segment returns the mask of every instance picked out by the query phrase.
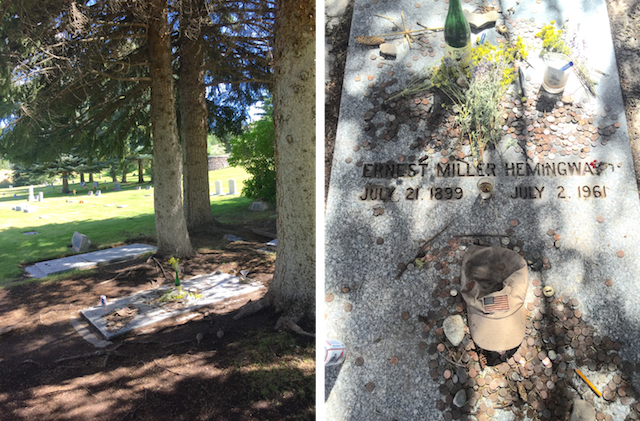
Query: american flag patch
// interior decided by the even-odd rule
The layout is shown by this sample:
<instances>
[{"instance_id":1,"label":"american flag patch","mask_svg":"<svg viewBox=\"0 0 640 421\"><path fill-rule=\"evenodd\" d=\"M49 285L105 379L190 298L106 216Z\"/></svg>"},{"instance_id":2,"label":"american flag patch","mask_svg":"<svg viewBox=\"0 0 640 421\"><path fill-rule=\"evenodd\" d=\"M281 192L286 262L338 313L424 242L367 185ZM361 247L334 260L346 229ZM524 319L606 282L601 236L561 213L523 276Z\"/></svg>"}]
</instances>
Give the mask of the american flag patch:
<instances>
[{"instance_id":1,"label":"american flag patch","mask_svg":"<svg viewBox=\"0 0 640 421\"><path fill-rule=\"evenodd\" d=\"M484 312L492 312L504 310L508 310L509 306L508 295L502 295L500 296L492 296L483 298Z\"/></svg>"}]
</instances>

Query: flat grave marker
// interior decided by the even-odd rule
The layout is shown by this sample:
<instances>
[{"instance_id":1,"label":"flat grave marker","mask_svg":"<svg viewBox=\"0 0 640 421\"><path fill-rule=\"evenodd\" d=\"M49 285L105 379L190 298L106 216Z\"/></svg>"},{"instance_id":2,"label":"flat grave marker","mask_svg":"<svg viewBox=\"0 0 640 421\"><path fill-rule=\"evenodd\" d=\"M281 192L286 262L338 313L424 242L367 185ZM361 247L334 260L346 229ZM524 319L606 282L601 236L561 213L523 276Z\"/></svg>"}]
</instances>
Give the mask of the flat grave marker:
<instances>
[{"instance_id":1,"label":"flat grave marker","mask_svg":"<svg viewBox=\"0 0 640 421\"><path fill-rule=\"evenodd\" d=\"M398 53L394 59L382 57L378 47L358 44L353 39L358 35L387 34L397 30L385 16L414 29L442 27L446 13L446 2L370 2L355 0L325 224L325 306L327 338L340 340L347 345L347 358L342 365L326 369L326 420L400 419L448 419L483 408L497 419L515 419L505 394L493 401L474 395L468 380L503 379L496 368L482 368L472 360L457 363L465 367L460 374L452 359L470 355L468 334L460 349L449 344L442 331L443 319L453 314L467 315L460 291L460 267L466 248L478 241L522 253L528 266L529 286L525 303L530 316L523 348L531 358L541 352L562 355L565 348L542 341L545 328L555 320L560 331L579 339L564 345L578 356L575 360L602 389L614 372L626 377L638 392L638 374L627 369L640 361L640 335L634 326L640 325L640 283L640 206L605 1L521 2L510 0L500 3L497 25L505 25L511 40L520 34L530 46L530 68L524 68L526 102L512 89L504 100L504 136L497 148L485 150L482 162L473 162L469 146L460 144L451 123L456 116L428 92L392 99L415 76L438 64L445 48L441 30L416 35L410 45L401 35L392 40ZM563 95L550 96L540 90L544 65L538 54L542 42L533 36L552 20L563 23L568 17L586 46L583 54L598 72L597 99L587 95L572 72ZM546 398L534 401L554 407L560 384L549 378L538 389ZM452 407L453 396L465 387L473 399L470 410ZM492 27L472 34L472 43L483 34L492 45L506 38ZM615 419L636 400L623 399L620 406L597 406ZM484 178L493 186L490 199L481 199ZM583 344L590 340L605 360L598 360ZM531 378L543 379L539 367L532 365ZM549 299L544 298L543 287L551 287L556 293ZM551 371L557 375L561 360L553 359ZM462 6L472 11L481 5L473 1ZM569 321L553 318L559 314L570 314ZM604 363L614 353L616 362ZM513 367L502 366L507 374Z\"/></svg>"}]
</instances>

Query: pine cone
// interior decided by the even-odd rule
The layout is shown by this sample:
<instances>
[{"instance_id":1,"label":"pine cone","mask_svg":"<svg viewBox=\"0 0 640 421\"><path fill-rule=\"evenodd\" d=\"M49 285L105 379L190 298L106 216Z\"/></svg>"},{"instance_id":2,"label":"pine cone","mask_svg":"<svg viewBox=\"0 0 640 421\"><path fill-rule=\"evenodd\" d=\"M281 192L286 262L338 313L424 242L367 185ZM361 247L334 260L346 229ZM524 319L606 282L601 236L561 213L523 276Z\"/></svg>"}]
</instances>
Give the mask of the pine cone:
<instances>
[{"instance_id":1,"label":"pine cone","mask_svg":"<svg viewBox=\"0 0 640 421\"><path fill-rule=\"evenodd\" d=\"M361 44L365 45L376 46L385 43L385 41L383 38L372 36L355 36L355 41Z\"/></svg>"}]
</instances>

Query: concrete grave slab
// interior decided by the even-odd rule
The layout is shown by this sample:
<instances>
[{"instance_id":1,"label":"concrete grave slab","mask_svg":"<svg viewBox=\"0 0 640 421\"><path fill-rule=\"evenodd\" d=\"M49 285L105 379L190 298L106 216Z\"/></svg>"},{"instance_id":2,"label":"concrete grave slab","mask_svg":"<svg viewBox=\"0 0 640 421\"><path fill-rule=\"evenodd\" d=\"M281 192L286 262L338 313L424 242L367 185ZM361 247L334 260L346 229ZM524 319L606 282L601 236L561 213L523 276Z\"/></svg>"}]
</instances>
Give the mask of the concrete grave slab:
<instances>
[{"instance_id":1,"label":"concrete grave slab","mask_svg":"<svg viewBox=\"0 0 640 421\"><path fill-rule=\"evenodd\" d=\"M343 365L326 369L326 420L398 419L442 419L443 413L435 404L446 397L438 391L444 380L441 369L446 365L435 347L446 339L437 336L428 319L440 324L447 314L465 314L458 291L461 259L467 246L476 240L522 252L529 266L528 304L534 304L543 285L554 287L557 297L575 299L582 320L598 333L620 343L619 358L634 365L640 361L640 305L640 282L640 206L605 0L523 2L508 0L499 4L498 25L507 25L511 39L520 34L530 46L529 61L534 68L524 68L528 101L524 105L512 90L504 104L508 121L504 137L496 150L485 150L482 166L473 165L469 146L458 146L443 122L455 116L446 110L440 122L431 121L434 96L411 96L411 102L384 101L405 87L412 77L438 64L445 50L442 32L429 32L412 48L399 37L394 40L398 51L395 61L380 57L378 48L349 43L341 106L325 221L325 307L327 337L345 342L349 353ZM579 41L587 46L583 53L592 67L608 75L590 72L598 81L596 99L588 96L572 72L563 96L551 97L539 91L544 65L537 53L542 41L532 38L546 23L566 21L579 26ZM393 23L376 15L389 16L410 26L442 27L446 13L446 2L371 2L356 0L350 36L391 33ZM482 201L477 182L485 176L495 185L491 199ZM472 34L472 42L483 34L492 45L502 38L493 27ZM515 420L512 411L495 409L495 419ZM591 373L592 379L606 379L606 369ZM473 0L462 7L473 11L483 5ZM638 390L638 375L633 373L632 381Z\"/></svg>"},{"instance_id":2,"label":"concrete grave slab","mask_svg":"<svg viewBox=\"0 0 640 421\"><path fill-rule=\"evenodd\" d=\"M88 269L104 264L134 259L146 253L153 253L158 249L154 246L136 243L128 245L72 256L40 262L25 268L26 272L35 278L43 278L47 276L70 271Z\"/></svg>"},{"instance_id":3,"label":"concrete grave slab","mask_svg":"<svg viewBox=\"0 0 640 421\"><path fill-rule=\"evenodd\" d=\"M262 285L242 283L237 277L222 273L197 276L181 282L184 291L195 290L203 297L194 300L186 301L182 303L163 303L158 301L169 288L164 288L144 291L110 302L105 306L97 306L85 309L80 312L108 340L128 332L171 318L194 311L202 307L214 304L223 300L244 294L255 292L264 287ZM135 316L127 323L120 326L107 326L108 322L107 317L115 311L127 308L135 308Z\"/></svg>"},{"instance_id":4,"label":"concrete grave slab","mask_svg":"<svg viewBox=\"0 0 640 421\"><path fill-rule=\"evenodd\" d=\"M97 264L109 263L128 260L136 258L146 253L155 253L157 247L149 245L137 243L133 244L96 251L83 254L80 257L87 261L94 262Z\"/></svg>"},{"instance_id":5,"label":"concrete grave slab","mask_svg":"<svg viewBox=\"0 0 640 421\"><path fill-rule=\"evenodd\" d=\"M70 256L62 258L37 263L34 265L30 266L25 269L33 277L40 278L70 271L88 269L97 266L96 263L85 260L80 256ZM35 267L35 270L30 268Z\"/></svg>"}]
</instances>

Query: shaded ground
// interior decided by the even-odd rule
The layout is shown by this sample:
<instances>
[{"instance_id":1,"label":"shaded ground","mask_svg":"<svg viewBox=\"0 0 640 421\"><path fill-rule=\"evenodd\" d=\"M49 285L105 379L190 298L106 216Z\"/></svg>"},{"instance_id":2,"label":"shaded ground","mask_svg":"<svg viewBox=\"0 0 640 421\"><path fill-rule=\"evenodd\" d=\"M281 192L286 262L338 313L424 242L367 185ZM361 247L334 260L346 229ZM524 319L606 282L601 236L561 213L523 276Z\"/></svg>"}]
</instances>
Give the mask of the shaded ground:
<instances>
[{"instance_id":1,"label":"shaded ground","mask_svg":"<svg viewBox=\"0 0 640 421\"><path fill-rule=\"evenodd\" d=\"M274 331L276 315L263 313L235 322L232 317L249 299L257 300L266 290L237 298L203 309L190 320L168 320L150 328L114 339L112 346L99 350L79 336L69 321L79 316L79 310L97 304L100 294L114 298L172 281L174 271L163 261L164 273L153 260L139 259L131 262L68 275L54 282L31 282L0 290L0 420L309 420L315 418L315 357L313 340ZM226 243L221 233L196 235L191 240L200 253L194 258L180 262L183 279L218 270L233 274L241 270L250 270L248 278L268 286L274 271L274 256L256 251L269 239L254 235L248 226L225 230L248 240L240 243ZM313 331L313 326L303 326L304 330Z\"/></svg>"},{"instance_id":2,"label":"shaded ground","mask_svg":"<svg viewBox=\"0 0 640 421\"><path fill-rule=\"evenodd\" d=\"M640 140L638 136L640 132L640 113L638 109L640 98L640 1L634 0L607 0L612 35L621 84L626 116L629 128L629 134L636 176L636 180L640 180ZM348 5L344 14L337 24L327 29L326 34L327 42L330 46L331 59L327 62L329 66L327 70L328 78L325 82L325 202L328 193L335 140L339 116L340 102L346 57L354 0L348 0Z\"/></svg>"}]
</instances>

